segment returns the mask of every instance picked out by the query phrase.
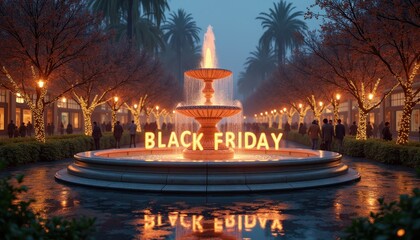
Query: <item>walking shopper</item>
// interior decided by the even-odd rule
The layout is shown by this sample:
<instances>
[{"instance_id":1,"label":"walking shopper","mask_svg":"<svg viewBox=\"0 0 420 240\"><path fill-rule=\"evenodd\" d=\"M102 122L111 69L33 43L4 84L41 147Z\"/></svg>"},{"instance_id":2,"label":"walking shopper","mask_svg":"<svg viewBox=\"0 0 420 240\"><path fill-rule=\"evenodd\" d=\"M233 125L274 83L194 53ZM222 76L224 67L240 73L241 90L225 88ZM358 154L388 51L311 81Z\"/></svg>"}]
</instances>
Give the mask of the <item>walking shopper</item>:
<instances>
[{"instance_id":1,"label":"walking shopper","mask_svg":"<svg viewBox=\"0 0 420 240\"><path fill-rule=\"evenodd\" d=\"M350 135L352 136L356 136L358 127L357 126L355 120L352 125L350 127Z\"/></svg>"},{"instance_id":2,"label":"walking shopper","mask_svg":"<svg viewBox=\"0 0 420 240\"><path fill-rule=\"evenodd\" d=\"M94 140L95 148L95 150L99 150L100 148L100 138L102 137L102 133L100 128L99 127L98 125L97 127L97 122L93 122L93 127L92 136Z\"/></svg>"},{"instance_id":3,"label":"walking shopper","mask_svg":"<svg viewBox=\"0 0 420 240\"><path fill-rule=\"evenodd\" d=\"M129 125L130 141L130 147L129 145L130 149L133 142L134 149L136 147L136 143L135 138L136 134L137 126L134 122L134 121L133 119L130 125Z\"/></svg>"},{"instance_id":4,"label":"walking shopper","mask_svg":"<svg viewBox=\"0 0 420 240\"><path fill-rule=\"evenodd\" d=\"M334 127L330 124L329 124L327 119L323 119L323 123L321 131L321 137L324 144L325 142L325 150L330 151L331 151L332 140L334 135Z\"/></svg>"},{"instance_id":5,"label":"walking shopper","mask_svg":"<svg viewBox=\"0 0 420 240\"><path fill-rule=\"evenodd\" d=\"M117 121L115 126L114 127L114 132L113 134L116 141L116 148L120 148L120 141L123 133L123 129L122 126L121 126L119 121Z\"/></svg>"},{"instance_id":6,"label":"walking shopper","mask_svg":"<svg viewBox=\"0 0 420 240\"><path fill-rule=\"evenodd\" d=\"M383 139L387 141L391 141L392 139L392 133L390 131L390 124L389 122L385 122L385 126L382 131L382 135Z\"/></svg>"},{"instance_id":7,"label":"walking shopper","mask_svg":"<svg viewBox=\"0 0 420 240\"><path fill-rule=\"evenodd\" d=\"M14 136L15 128L16 127L12 119L8 125L8 128L7 129L9 138L12 138Z\"/></svg>"},{"instance_id":8,"label":"walking shopper","mask_svg":"<svg viewBox=\"0 0 420 240\"><path fill-rule=\"evenodd\" d=\"M341 119L338 119L337 122L338 122L336 126L335 127L335 138L337 139L338 143L338 147L339 147L338 151L341 152L343 144L343 140L345 135L345 127L342 123L341 125Z\"/></svg>"},{"instance_id":9,"label":"walking shopper","mask_svg":"<svg viewBox=\"0 0 420 240\"><path fill-rule=\"evenodd\" d=\"M313 120L313 121L310 127L309 126L308 134L312 142L312 149L314 150L318 149L318 142L321 130L320 129L319 125L318 125L316 120Z\"/></svg>"}]
</instances>

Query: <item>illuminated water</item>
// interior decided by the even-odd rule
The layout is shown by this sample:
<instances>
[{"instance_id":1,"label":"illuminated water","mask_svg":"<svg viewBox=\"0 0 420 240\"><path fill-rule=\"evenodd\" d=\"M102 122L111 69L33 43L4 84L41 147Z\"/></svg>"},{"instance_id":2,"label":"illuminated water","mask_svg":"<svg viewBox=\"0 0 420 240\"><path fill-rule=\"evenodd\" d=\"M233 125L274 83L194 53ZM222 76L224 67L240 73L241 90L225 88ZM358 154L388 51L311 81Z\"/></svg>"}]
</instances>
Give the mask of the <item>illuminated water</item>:
<instances>
[{"instance_id":1,"label":"illuminated water","mask_svg":"<svg viewBox=\"0 0 420 240\"><path fill-rule=\"evenodd\" d=\"M345 226L351 224L351 219L360 216L368 216L370 211L377 211L379 207L377 199L384 196L386 201L396 200L400 194L407 194L420 185L420 180L416 178L414 170L405 167L383 164L367 160L344 157L343 161L362 175L360 182L334 187L316 188L290 192L264 193L249 193L232 195L202 194L158 194L108 190L57 184L51 176L57 171L67 166L72 160L37 163L1 171L0 175L4 175L21 173L26 176L24 183L30 189L25 198L33 198L37 201L31 206L45 217L59 216L68 218L84 216L95 217L97 228L94 236L100 240L113 239L139 239L143 240L154 239L234 239L245 240L284 239L337 239ZM281 147L294 147L289 143L283 142Z\"/></svg>"},{"instance_id":2,"label":"illuminated water","mask_svg":"<svg viewBox=\"0 0 420 240\"><path fill-rule=\"evenodd\" d=\"M140 159L146 161L174 162L207 162L204 160L194 160L184 159L181 154L151 154L149 155L128 156L122 157L117 157L120 159L132 159L137 161ZM250 161L248 162L270 161L278 161L284 159L290 159L290 156L275 155L265 154L235 154L234 159L224 160L212 160L212 162L245 162ZM301 159L305 158L294 157L295 160Z\"/></svg>"}]
</instances>

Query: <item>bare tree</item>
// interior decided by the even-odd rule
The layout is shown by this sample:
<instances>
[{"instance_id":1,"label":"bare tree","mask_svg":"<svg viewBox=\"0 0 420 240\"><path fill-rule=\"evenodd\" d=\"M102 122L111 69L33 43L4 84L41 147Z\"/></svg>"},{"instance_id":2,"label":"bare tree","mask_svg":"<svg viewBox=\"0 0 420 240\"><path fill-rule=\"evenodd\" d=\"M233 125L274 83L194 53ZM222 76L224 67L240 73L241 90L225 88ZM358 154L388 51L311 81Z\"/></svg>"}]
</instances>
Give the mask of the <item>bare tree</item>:
<instances>
[{"instance_id":1,"label":"bare tree","mask_svg":"<svg viewBox=\"0 0 420 240\"><path fill-rule=\"evenodd\" d=\"M0 46L2 50L0 54L1 73L6 77L1 79L1 85L16 94L20 94L33 112L36 141L45 142L44 119L45 107L58 99L64 94L86 82L80 81L69 82L65 86L60 80L68 73L67 68L70 63L77 61L86 54L88 49L93 49L105 39L97 29L97 18L88 12L84 1L80 0L56 1L44 0L32 1L18 0L14 1L8 0L0 0Z\"/></svg>"}]
</instances>

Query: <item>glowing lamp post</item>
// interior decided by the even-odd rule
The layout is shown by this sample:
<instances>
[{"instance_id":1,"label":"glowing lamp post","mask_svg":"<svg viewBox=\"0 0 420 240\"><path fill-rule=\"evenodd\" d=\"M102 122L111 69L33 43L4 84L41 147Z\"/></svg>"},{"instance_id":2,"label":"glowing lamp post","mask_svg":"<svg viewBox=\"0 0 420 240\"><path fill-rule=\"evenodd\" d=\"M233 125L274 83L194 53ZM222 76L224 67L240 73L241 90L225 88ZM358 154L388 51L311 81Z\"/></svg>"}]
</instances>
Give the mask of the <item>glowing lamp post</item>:
<instances>
[{"instance_id":1,"label":"glowing lamp post","mask_svg":"<svg viewBox=\"0 0 420 240\"><path fill-rule=\"evenodd\" d=\"M339 117L339 112L338 112L341 95L338 92L332 102L334 115L334 125L336 125Z\"/></svg>"}]
</instances>

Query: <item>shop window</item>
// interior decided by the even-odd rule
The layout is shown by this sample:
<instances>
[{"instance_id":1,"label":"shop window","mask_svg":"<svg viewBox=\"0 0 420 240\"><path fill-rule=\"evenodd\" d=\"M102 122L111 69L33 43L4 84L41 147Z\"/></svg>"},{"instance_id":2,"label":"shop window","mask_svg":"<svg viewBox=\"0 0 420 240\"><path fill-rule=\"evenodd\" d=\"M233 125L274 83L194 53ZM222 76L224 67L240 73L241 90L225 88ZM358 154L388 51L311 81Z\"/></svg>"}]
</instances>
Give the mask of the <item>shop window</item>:
<instances>
[{"instance_id":1,"label":"shop window","mask_svg":"<svg viewBox=\"0 0 420 240\"><path fill-rule=\"evenodd\" d=\"M17 95L16 98L16 103L24 103L24 99L21 95Z\"/></svg>"},{"instance_id":2,"label":"shop window","mask_svg":"<svg viewBox=\"0 0 420 240\"><path fill-rule=\"evenodd\" d=\"M1 89L0 90L0 102L8 102L5 100L7 100L6 96L7 92L7 90Z\"/></svg>"},{"instance_id":3,"label":"shop window","mask_svg":"<svg viewBox=\"0 0 420 240\"><path fill-rule=\"evenodd\" d=\"M404 93L395 93L391 95L391 106L403 106L404 104Z\"/></svg>"},{"instance_id":4,"label":"shop window","mask_svg":"<svg viewBox=\"0 0 420 240\"><path fill-rule=\"evenodd\" d=\"M57 101L57 107L60 108L67 108L67 102L68 101L64 100L60 99L62 100Z\"/></svg>"},{"instance_id":5,"label":"shop window","mask_svg":"<svg viewBox=\"0 0 420 240\"><path fill-rule=\"evenodd\" d=\"M72 114L73 116L73 128L79 128L79 113L74 113Z\"/></svg>"},{"instance_id":6,"label":"shop window","mask_svg":"<svg viewBox=\"0 0 420 240\"><path fill-rule=\"evenodd\" d=\"M64 128L67 128L67 126L69 122L69 113L67 112L62 112L61 115L61 121L63 124Z\"/></svg>"},{"instance_id":7,"label":"shop window","mask_svg":"<svg viewBox=\"0 0 420 240\"><path fill-rule=\"evenodd\" d=\"M5 130L5 109L0 107L0 130Z\"/></svg>"},{"instance_id":8,"label":"shop window","mask_svg":"<svg viewBox=\"0 0 420 240\"><path fill-rule=\"evenodd\" d=\"M80 105L75 101L72 99L68 99L67 103L68 103L67 107L70 109L80 109Z\"/></svg>"},{"instance_id":9,"label":"shop window","mask_svg":"<svg viewBox=\"0 0 420 240\"><path fill-rule=\"evenodd\" d=\"M20 126L21 120L21 110L20 108L16 108L15 117L16 120L15 121L16 126Z\"/></svg>"},{"instance_id":10,"label":"shop window","mask_svg":"<svg viewBox=\"0 0 420 240\"><path fill-rule=\"evenodd\" d=\"M30 120L32 123L32 114L31 110L27 109L23 109L23 120L26 125Z\"/></svg>"}]
</instances>

